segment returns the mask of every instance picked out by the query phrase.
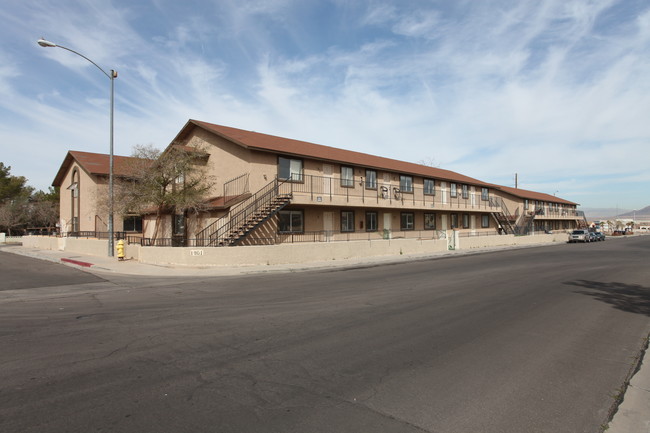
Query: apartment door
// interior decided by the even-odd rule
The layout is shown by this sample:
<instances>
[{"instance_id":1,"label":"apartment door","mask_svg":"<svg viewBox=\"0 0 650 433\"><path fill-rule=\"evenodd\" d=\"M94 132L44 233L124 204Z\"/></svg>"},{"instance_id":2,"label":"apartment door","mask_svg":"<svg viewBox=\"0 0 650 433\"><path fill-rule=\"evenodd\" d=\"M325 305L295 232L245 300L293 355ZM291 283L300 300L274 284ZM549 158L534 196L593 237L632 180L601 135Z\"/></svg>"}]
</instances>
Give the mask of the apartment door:
<instances>
[{"instance_id":1,"label":"apartment door","mask_svg":"<svg viewBox=\"0 0 650 433\"><path fill-rule=\"evenodd\" d=\"M323 195L329 198L331 196L332 188L331 181L332 183L332 176L333 170L332 165L328 164L323 164L323 179L322 177L323 185Z\"/></svg>"},{"instance_id":2,"label":"apartment door","mask_svg":"<svg viewBox=\"0 0 650 433\"><path fill-rule=\"evenodd\" d=\"M448 215L446 214L442 214L441 217L441 230L448 230Z\"/></svg>"},{"instance_id":3,"label":"apartment door","mask_svg":"<svg viewBox=\"0 0 650 433\"><path fill-rule=\"evenodd\" d=\"M384 213L383 216L383 229L385 230L389 230L389 232L392 228L392 214L390 213Z\"/></svg>"},{"instance_id":4,"label":"apartment door","mask_svg":"<svg viewBox=\"0 0 650 433\"><path fill-rule=\"evenodd\" d=\"M333 231L333 212L324 212L323 215L323 228L325 237L327 241L329 241L332 235Z\"/></svg>"}]
</instances>

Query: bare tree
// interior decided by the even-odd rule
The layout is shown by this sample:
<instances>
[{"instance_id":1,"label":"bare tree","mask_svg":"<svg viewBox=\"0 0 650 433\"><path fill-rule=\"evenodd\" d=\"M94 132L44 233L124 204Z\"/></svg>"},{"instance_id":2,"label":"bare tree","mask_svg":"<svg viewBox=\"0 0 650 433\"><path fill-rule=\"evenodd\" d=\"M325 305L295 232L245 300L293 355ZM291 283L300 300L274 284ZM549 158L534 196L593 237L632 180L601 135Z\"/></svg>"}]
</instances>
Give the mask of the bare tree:
<instances>
[{"instance_id":1,"label":"bare tree","mask_svg":"<svg viewBox=\"0 0 650 433\"><path fill-rule=\"evenodd\" d=\"M433 157L427 157L425 158L420 160L416 163L418 164L426 166L435 168L439 168L440 167L440 163Z\"/></svg>"},{"instance_id":2,"label":"bare tree","mask_svg":"<svg viewBox=\"0 0 650 433\"><path fill-rule=\"evenodd\" d=\"M151 145L136 145L133 151L132 158L124 169L124 175L118 183L115 194L120 207L114 211L122 214L133 213L155 213L156 217L152 239L156 240L163 215L174 212L198 212L205 209L205 202L214 183L206 173L207 153L200 149L177 145L172 145L162 152Z\"/></svg>"}]
</instances>

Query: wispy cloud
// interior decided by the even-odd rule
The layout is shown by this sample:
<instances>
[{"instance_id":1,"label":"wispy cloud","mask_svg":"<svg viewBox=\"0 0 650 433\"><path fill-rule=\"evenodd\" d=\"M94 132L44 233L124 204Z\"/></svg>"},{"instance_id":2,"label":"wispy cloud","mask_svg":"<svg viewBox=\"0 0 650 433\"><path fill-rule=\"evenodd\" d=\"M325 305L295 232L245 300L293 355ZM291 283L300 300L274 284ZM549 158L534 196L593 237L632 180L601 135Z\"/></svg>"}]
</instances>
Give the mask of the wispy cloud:
<instances>
[{"instance_id":1,"label":"wispy cloud","mask_svg":"<svg viewBox=\"0 0 650 433\"><path fill-rule=\"evenodd\" d=\"M526 184L547 192L571 192L570 200L606 206L624 190L630 190L628 201L650 200L647 189L635 189L636 184L645 182L649 157L645 156L650 130L646 117L650 109L650 6L641 0L552 0L541 2L484 1L432 2L370 1L199 1L180 4L164 0L149 3L27 0L0 11L4 47L0 49L0 108L10 121L0 121L0 141L39 147L54 162L49 170L32 171L28 154L12 156L12 162L42 187L50 181L66 149L75 148L104 152L108 85L86 61L62 50L37 48L35 41L40 35L90 56L100 66L121 72L116 82L116 150L128 154L133 144L152 143L164 148L189 117L411 161L433 158L443 167L488 181L509 183L517 171ZM605 184L595 181L602 174L611 179ZM575 164L575 154L586 163ZM598 188L600 196L587 193Z\"/></svg>"}]
</instances>

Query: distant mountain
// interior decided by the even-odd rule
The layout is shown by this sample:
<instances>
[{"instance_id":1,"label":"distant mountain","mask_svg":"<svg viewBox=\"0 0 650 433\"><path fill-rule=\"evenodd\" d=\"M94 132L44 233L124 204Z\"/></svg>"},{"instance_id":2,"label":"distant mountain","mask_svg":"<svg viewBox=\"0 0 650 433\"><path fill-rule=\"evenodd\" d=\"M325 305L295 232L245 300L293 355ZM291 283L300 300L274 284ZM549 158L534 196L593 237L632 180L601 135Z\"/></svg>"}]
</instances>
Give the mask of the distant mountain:
<instances>
[{"instance_id":1,"label":"distant mountain","mask_svg":"<svg viewBox=\"0 0 650 433\"><path fill-rule=\"evenodd\" d=\"M628 212L628 209L606 208L579 208L579 210L585 212L585 216L589 221L614 219L618 214L619 218L621 214Z\"/></svg>"},{"instance_id":2,"label":"distant mountain","mask_svg":"<svg viewBox=\"0 0 650 433\"><path fill-rule=\"evenodd\" d=\"M645 208L636 210L637 211L629 211L623 214L620 214L619 217L630 218L636 217L638 219L641 215L645 218L650 218L650 206L646 206Z\"/></svg>"},{"instance_id":3,"label":"distant mountain","mask_svg":"<svg viewBox=\"0 0 650 433\"><path fill-rule=\"evenodd\" d=\"M636 210L611 208L578 208L585 212L585 216L589 221L602 220L612 220L616 218L631 219L635 217L638 221L641 217L645 220L650 220L650 206L644 207L646 208Z\"/></svg>"}]
</instances>

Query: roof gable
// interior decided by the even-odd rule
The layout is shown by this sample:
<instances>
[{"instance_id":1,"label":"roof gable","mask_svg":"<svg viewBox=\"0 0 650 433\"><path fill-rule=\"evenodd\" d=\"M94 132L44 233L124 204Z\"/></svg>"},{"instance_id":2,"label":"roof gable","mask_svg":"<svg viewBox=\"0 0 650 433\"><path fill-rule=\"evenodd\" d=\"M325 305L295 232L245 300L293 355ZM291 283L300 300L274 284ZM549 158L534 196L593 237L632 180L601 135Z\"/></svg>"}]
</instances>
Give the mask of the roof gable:
<instances>
[{"instance_id":1,"label":"roof gable","mask_svg":"<svg viewBox=\"0 0 650 433\"><path fill-rule=\"evenodd\" d=\"M110 156L106 154L102 154L78 151L68 151L66 156L53 181L52 186L61 186L65 176L74 162L78 163L80 167L90 175L101 176L108 176L110 169ZM113 160L113 172L114 176L123 176L127 174L131 161L137 160L137 158L114 155Z\"/></svg>"}]
</instances>

